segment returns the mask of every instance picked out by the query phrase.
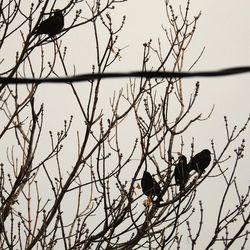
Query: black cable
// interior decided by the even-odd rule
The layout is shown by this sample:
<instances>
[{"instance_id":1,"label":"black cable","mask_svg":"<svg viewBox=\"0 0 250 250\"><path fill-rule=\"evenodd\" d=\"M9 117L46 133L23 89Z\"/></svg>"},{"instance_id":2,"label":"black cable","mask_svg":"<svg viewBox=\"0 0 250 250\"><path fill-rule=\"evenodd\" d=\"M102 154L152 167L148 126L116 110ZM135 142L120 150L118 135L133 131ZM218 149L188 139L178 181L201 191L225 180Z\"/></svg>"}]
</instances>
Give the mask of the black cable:
<instances>
[{"instance_id":1,"label":"black cable","mask_svg":"<svg viewBox=\"0 0 250 250\"><path fill-rule=\"evenodd\" d=\"M214 71L208 71L186 72L161 72L157 71L143 72L139 71L125 72L101 73L83 74L68 77L64 77L42 78L18 78L0 77L0 81L3 85L10 84L15 84L40 83L49 82L53 83L74 82L89 81L97 79L113 78L136 77L141 77L150 79L151 78L180 78L203 77L218 77L238 74L249 73L250 71L250 66L246 66L244 67L240 67L228 68L220 70Z\"/></svg>"}]
</instances>

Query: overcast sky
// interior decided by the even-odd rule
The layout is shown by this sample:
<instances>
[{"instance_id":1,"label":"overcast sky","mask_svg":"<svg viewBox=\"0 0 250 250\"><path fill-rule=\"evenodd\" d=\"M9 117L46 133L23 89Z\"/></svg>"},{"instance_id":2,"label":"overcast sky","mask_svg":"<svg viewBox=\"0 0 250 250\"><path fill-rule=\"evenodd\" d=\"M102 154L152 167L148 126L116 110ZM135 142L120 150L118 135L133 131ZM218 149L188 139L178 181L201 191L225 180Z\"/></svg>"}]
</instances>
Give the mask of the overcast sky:
<instances>
[{"instance_id":1,"label":"overcast sky","mask_svg":"<svg viewBox=\"0 0 250 250\"><path fill-rule=\"evenodd\" d=\"M196 32L185 59L184 69L188 69L205 46L205 51L200 60L192 70L216 70L229 67L249 65L250 51L250 1L242 0L237 1L229 0L216 1L212 0L206 1L192 0L190 6L190 19L201 11L201 16L198 22ZM201 88L197 103L193 110L194 114L201 112L205 115L209 113L213 105L216 105L210 120L192 127L184 136L187 140L187 149L189 149L192 137L195 137L198 143L197 150L210 146L210 140L214 139L220 149L225 139L224 115L228 116L231 129L234 125L243 126L249 114L250 74L234 76L217 78L195 78L184 81L184 87L189 91L193 89L196 81L200 81ZM117 6L114 12L110 11L118 25L124 14L127 18L124 28L120 34L118 46L127 48L122 51L122 60L111 69L122 71L137 70L141 68L141 61L143 48L142 44L152 38L152 44L157 45L157 38L161 39L162 43L167 42L163 29L168 27L164 0L151 1L147 0L132 0ZM90 48L94 49L92 28L90 24L68 33L67 41L64 37L64 44L72 44L72 39L79 42L77 46L69 46L68 51L70 60L68 64L75 65L78 73L87 73L91 71L92 64L95 60L94 52ZM58 117L52 121L58 123L64 119L66 113L75 113L74 105L65 105L65 100L70 100L70 93L67 89L60 100L61 92L57 92L58 86L52 86L49 94L46 86L40 89L46 93L46 106L51 108L47 111L47 117ZM249 152L250 142L249 128L245 134L246 144L246 157L242 163L243 167L239 176L244 186L249 184L249 171L246 167L250 158ZM111 95L113 86L110 80L104 88L107 97ZM115 85L121 83L120 87L126 86L126 80L115 81ZM173 1L177 10L180 2L184 6L185 1ZM54 100L55 94L59 101L55 104Z\"/></svg>"},{"instance_id":2,"label":"overcast sky","mask_svg":"<svg viewBox=\"0 0 250 250\"><path fill-rule=\"evenodd\" d=\"M202 13L197 25L197 29L184 61L184 70L189 68L205 46L205 51L193 70L216 70L228 67L241 66L249 65L250 51L250 16L249 12L250 6L250 2L243 0L237 1L227 0L217 1L213 0L207 1L192 0L190 6L190 19L200 12ZM156 47L158 38L160 38L163 45L167 46L166 38L162 27L168 28L164 0L151 1L147 0L133 0L116 6L115 11L110 12L115 19L114 26L119 24L124 14L127 17L125 25L119 36L118 46L121 48L126 47L122 52L122 58L120 62L115 64L110 70L125 71L141 69L142 52L143 50L142 44L152 38L152 44ZM195 78L184 81L184 85L187 90L193 90L195 81L199 81L201 85L200 94L196 108L205 114L209 113L212 106L215 105L215 109L211 118L206 124L207 134L211 137L221 136L224 128L223 119L224 114L228 116L233 125L242 125L246 120L249 113L249 86L250 74L216 78ZM75 64L78 73L90 72L95 59L94 52L90 48L94 49L93 38L93 32L90 24L85 27L77 29L68 34L68 44L72 44L70 38L79 41L79 46L70 46L68 52L70 57L75 59L68 64ZM172 1L177 11L180 2L185 9L185 1ZM121 79L121 88L125 82ZM67 45L67 40L63 39ZM82 12L87 11L87 8Z\"/></svg>"},{"instance_id":3,"label":"overcast sky","mask_svg":"<svg viewBox=\"0 0 250 250\"><path fill-rule=\"evenodd\" d=\"M188 69L193 62L199 55L204 46L205 52L193 70L216 70L228 67L250 65L249 59L250 57L250 1L242 0L238 1L228 0L217 1L213 0L206 1L192 0L190 7L190 19L201 11L201 16L198 22L196 32L185 59L184 70ZM224 146L226 134L224 124L224 115L228 116L230 127L231 128L235 125L242 126L245 122L250 112L249 108L250 104L249 96L250 90L250 74L218 78L195 78L183 81L187 91L193 90L196 81L200 81L201 86L197 104L193 110L193 115L201 112L205 115L209 113L213 105L215 105L214 111L211 117L208 121L192 126L188 132L183 135L186 140L186 150L189 150L192 137L195 137L197 142L197 151L207 147L210 148L210 140L213 138L219 150ZM125 26L120 34L118 43L120 47L128 47L122 51L122 60L114 66L113 70L123 71L136 70L141 69L142 50L143 52L142 44L152 38L152 44L156 46L158 38L161 38L162 44L167 43L165 35L162 27L168 28L164 1L134 0L116 7L114 18L118 22L123 14L127 16ZM200 187L198 198L206 197L204 203L206 212L205 221L208 230L213 230L213 223L208 223L216 214L218 207L217 203L221 199L220 195L215 197L214 194L225 188L225 184L219 179L211 178ZM250 145L250 129L248 129L244 136L246 140L246 147L245 158L241 163L241 167L238 172L238 180L242 185L242 190L246 190L246 186L249 185L249 165L250 155L248 154ZM93 41L90 33L86 32L83 33L83 46L89 46L89 42ZM89 60L81 63L84 67L78 68L79 72L88 72L90 68ZM110 94L111 84L107 83L108 84L104 91ZM173 1L178 10L178 4L182 2L182 6L187 1ZM126 81L120 79L121 87L124 86ZM205 232L203 245L207 240L207 236ZM76 47L76 56L80 50ZM129 131L134 131L132 126ZM233 167L229 163L228 168Z\"/></svg>"},{"instance_id":4,"label":"overcast sky","mask_svg":"<svg viewBox=\"0 0 250 250\"><path fill-rule=\"evenodd\" d=\"M229 67L250 65L250 1L242 0L238 1L228 0L223 0L219 1L213 0L206 1L192 0L190 7L190 18L197 14L201 11L202 14L198 22L196 33L188 51L186 61L186 70L191 64L205 46L205 51L200 60L193 70L216 70ZM217 78L196 78L184 81L185 88L189 90L193 88L195 82L200 81L201 87L197 105L194 109L194 112L208 114L212 106L216 105L213 114L209 120L197 126L193 126L184 136L187 140L187 149L193 135L198 142L198 150L209 146L210 140L214 138L219 150L225 141L224 115L228 116L231 129L235 125L242 126L245 122L250 112L250 74L245 74L236 76ZM166 40L162 26L166 28L168 27L167 19L165 13L165 5L164 1L135 0L129 1L124 6L117 10L117 13L126 14L127 18L125 27L120 38L120 47L130 45L124 52L121 63L122 67L117 66L117 69L122 71L140 69L140 60L142 56L142 44L152 38L155 45L157 44L157 39ZM220 196L215 197L214 193L218 193L225 188L225 184L218 180L218 183L214 178L210 178L207 182L202 185L198 197L206 197L204 202L206 212L205 221L208 231L213 229L213 223L209 223L211 219L215 216L218 208L216 205L220 200ZM250 179L249 168L250 154L248 154L250 146L250 129L248 129L244 136L246 140L246 146L245 159L241 162L241 166L238 170L238 180L242 187L245 191ZM206 232L203 239L204 243L200 242L201 246L208 240ZM171 1L176 3L180 3L184 4L185 1ZM233 167L229 163L228 168Z\"/></svg>"},{"instance_id":5,"label":"overcast sky","mask_svg":"<svg viewBox=\"0 0 250 250\"><path fill-rule=\"evenodd\" d=\"M187 70L205 46L205 52L193 70L215 70L229 67L250 65L250 1L244 0L235 1L231 0L210 1L191 0L190 11L190 18L201 11L202 14L198 22L196 33L188 51L184 68ZM193 110L195 115L201 112L205 115L209 113L214 104L215 106L214 112L209 120L191 128L184 136L187 141L187 149L189 149L192 137L198 138L198 150L205 148L210 148L210 140L214 138L220 149L225 136L224 115L228 116L231 128L235 125L243 126L250 112L250 73L231 77L211 78L195 78L184 81L184 87L188 91L194 89L195 81L200 81L201 88L197 104ZM140 69L143 49L142 44L152 38L152 44L156 45L159 37L163 43L166 39L162 26L168 28L164 0L131 0L116 7L114 16L117 23L123 14L127 16L125 26L120 34L118 43L121 48L126 47L122 52L122 60L111 70L127 71ZM61 86L58 92L59 86L51 86L45 85L40 87L36 98L45 103L45 117L48 121L44 129L49 130L60 130L63 125L63 121L72 114L76 114L75 105L72 100L72 94L68 90L68 86ZM69 45L68 50L70 60L69 72L73 74L73 65L76 66L77 73L89 73L95 60L94 52L90 48L94 49L93 40L93 32L90 25L71 31L63 39L64 45ZM245 132L246 146L246 157L242 162L242 167L239 173L239 179L242 184L243 190L249 183L249 166L250 154L248 154L250 146L250 128ZM224 185L214 184L213 180L201 186L201 194L207 197L207 203L213 203L213 192L208 192L213 186L215 192ZM109 87L113 84L109 83L104 89L106 97L113 95ZM126 85L126 81L120 79L121 87ZM173 0L178 8L178 2L183 4L186 2ZM65 20L66 26L72 21ZM78 42L73 47L71 41ZM213 212L212 204L209 204Z\"/></svg>"}]
</instances>

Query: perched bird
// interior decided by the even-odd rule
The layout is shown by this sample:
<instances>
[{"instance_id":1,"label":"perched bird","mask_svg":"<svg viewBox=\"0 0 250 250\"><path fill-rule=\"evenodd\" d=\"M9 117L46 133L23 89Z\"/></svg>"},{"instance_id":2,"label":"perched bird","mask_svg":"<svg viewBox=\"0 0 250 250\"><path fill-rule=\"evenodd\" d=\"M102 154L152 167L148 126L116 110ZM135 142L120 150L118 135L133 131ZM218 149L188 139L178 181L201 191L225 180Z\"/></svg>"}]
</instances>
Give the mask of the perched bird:
<instances>
[{"instance_id":1,"label":"perched bird","mask_svg":"<svg viewBox=\"0 0 250 250\"><path fill-rule=\"evenodd\" d=\"M147 196L151 196L153 192L154 182L154 180L149 172L145 171L144 172L143 176L141 180L141 185L143 193Z\"/></svg>"},{"instance_id":2,"label":"perched bird","mask_svg":"<svg viewBox=\"0 0 250 250\"><path fill-rule=\"evenodd\" d=\"M159 183L156 182L149 172L145 171L144 172L143 176L141 180L141 184L142 190L145 195L151 197L156 195L159 200L163 200L162 199L160 196L161 189Z\"/></svg>"},{"instance_id":3,"label":"perched bird","mask_svg":"<svg viewBox=\"0 0 250 250\"><path fill-rule=\"evenodd\" d=\"M210 165L211 157L211 153L208 149L204 149L199 153L192 157L189 163L190 172L192 170L198 171L196 172L201 173L208 167L209 163Z\"/></svg>"},{"instance_id":4,"label":"perched bird","mask_svg":"<svg viewBox=\"0 0 250 250\"><path fill-rule=\"evenodd\" d=\"M57 9L58 10L55 10L52 16L51 16L47 19L41 22L40 24L35 31L35 34L39 35L42 34L46 34L52 37L53 36L54 36L60 32L64 26L64 17L62 13L62 11Z\"/></svg>"},{"instance_id":5,"label":"perched bird","mask_svg":"<svg viewBox=\"0 0 250 250\"><path fill-rule=\"evenodd\" d=\"M180 190L184 190L186 184L188 180L189 174L189 168L187 162L187 158L183 155L182 154L179 158L179 159L174 171L175 183L180 186Z\"/></svg>"}]
</instances>

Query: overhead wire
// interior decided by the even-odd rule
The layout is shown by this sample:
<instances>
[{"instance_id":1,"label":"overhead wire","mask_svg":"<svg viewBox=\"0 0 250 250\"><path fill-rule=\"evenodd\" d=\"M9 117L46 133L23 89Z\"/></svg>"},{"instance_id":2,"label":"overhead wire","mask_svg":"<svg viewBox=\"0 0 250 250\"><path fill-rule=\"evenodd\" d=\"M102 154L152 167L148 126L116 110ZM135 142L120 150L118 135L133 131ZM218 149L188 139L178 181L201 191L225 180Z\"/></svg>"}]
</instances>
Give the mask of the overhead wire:
<instances>
[{"instance_id":1,"label":"overhead wire","mask_svg":"<svg viewBox=\"0 0 250 250\"><path fill-rule=\"evenodd\" d=\"M31 84L50 83L68 83L77 82L92 81L97 79L118 78L134 77L137 78L145 78L149 79L154 78L181 78L204 77L222 77L240 74L246 73L250 73L250 66L245 66L241 67L235 67L209 71L179 72L163 71L165 72L153 71L144 71L119 72L99 73L94 73L80 74L72 76L66 77L60 77L38 78L28 78L0 77L0 84L4 85L11 84L26 84L33 83Z\"/></svg>"}]
</instances>

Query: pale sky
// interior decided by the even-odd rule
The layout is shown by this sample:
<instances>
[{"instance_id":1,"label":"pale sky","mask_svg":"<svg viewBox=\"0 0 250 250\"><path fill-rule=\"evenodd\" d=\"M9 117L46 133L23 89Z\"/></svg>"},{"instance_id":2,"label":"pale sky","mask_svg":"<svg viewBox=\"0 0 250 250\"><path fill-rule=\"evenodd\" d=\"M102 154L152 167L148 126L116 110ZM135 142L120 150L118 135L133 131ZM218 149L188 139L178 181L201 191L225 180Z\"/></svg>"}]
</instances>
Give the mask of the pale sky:
<instances>
[{"instance_id":1,"label":"pale sky","mask_svg":"<svg viewBox=\"0 0 250 250\"><path fill-rule=\"evenodd\" d=\"M193 70L215 70L229 67L249 65L250 51L250 16L249 12L250 2L245 0L236 1L228 0L217 1L213 0L206 1L192 0L190 5L191 17L201 12L202 14L198 22L195 36L187 53L185 70L190 66L205 46L205 52ZM183 135L186 140L185 148L189 154L191 140L194 136L197 143L197 151L210 146L210 140L214 139L219 150L225 141L224 115L228 116L231 129L234 125L243 126L250 112L249 108L250 74L245 74L230 77L212 78L197 78L184 80L184 87L189 92L194 89L195 82L200 80L200 94L197 102L193 110L194 115L202 112L205 116L209 113L213 105L215 105L214 112L209 120L191 127L188 132ZM123 14L127 16L125 26L119 37L118 45L122 48L128 46L122 53L122 60L114 66L112 70L123 71L138 70L141 66L143 43L153 38L152 44L157 45L157 38L161 39L163 45L166 41L162 26L166 28L168 24L165 14L165 1L133 0L116 7L114 18L118 22ZM201 184L195 204L198 205L198 199L204 199L205 219L207 233L203 233L199 246L206 244L209 231L215 229L210 221L217 212L217 205L221 198L220 192L225 186L221 179L209 178L206 183ZM75 64L78 73L90 72L91 68L90 60L94 64L95 55L93 51L85 48L94 48L93 41L93 33L89 26L71 32L68 36L75 38L82 34L79 46L69 48L69 55L76 60L68 63ZM51 100L47 94L46 102L49 107L53 106L50 110L51 116L57 115L59 119L64 119L66 110L70 113L74 112L74 106L65 105L65 97L55 105L52 105L55 97L59 98L57 90L59 86L52 86ZM246 157L242 161L241 166L238 170L238 178L242 186L242 191L245 191L250 179L248 170L250 157L247 153L250 146L250 128L245 132L246 146ZM118 89L126 85L126 80L108 81L103 90L107 99L102 100L104 107L107 103L108 98L112 93L112 89ZM69 93L65 90L66 98ZM64 109L59 108L64 104ZM128 130L133 131L133 126ZM235 148L239 145L234 143ZM215 168L214 174L218 173ZM117 86L120 81L121 85ZM178 1L183 3L186 1Z\"/></svg>"},{"instance_id":2,"label":"pale sky","mask_svg":"<svg viewBox=\"0 0 250 250\"><path fill-rule=\"evenodd\" d=\"M190 18L198 14L200 10L202 14L199 20L194 38L187 53L184 69L188 69L205 46L205 51L200 60L192 70L215 70L229 67L250 65L249 59L250 55L250 1L242 0L237 1L227 0L216 1L212 0L207 1L191 0L190 11ZM185 148L187 155L190 151L190 144L193 136L197 143L197 151L206 148L211 148L209 140L214 139L219 150L225 141L224 115L228 116L229 123L231 128L235 125L242 126L245 122L250 112L250 102L249 98L250 88L250 73L231 77L211 78L196 78L184 80L184 89L189 93L193 90L196 81L200 81L200 91L198 100L192 112L194 116L199 113L208 114L215 104L215 109L210 119L206 121L193 126L183 135L186 141ZM165 0L130 0L123 4L117 5L115 11L110 11L116 22L122 19L122 14L127 16L124 28L120 34L117 45L121 48L126 47L122 52L122 60L114 65L110 71L124 71L139 70L141 66L143 48L142 44L152 38L152 43L156 46L158 37L167 48L166 38L162 26L167 29L168 25L165 13ZM68 86L50 85L46 84L39 87L37 99L45 104L45 116L46 122L44 136L49 130L58 131L63 127L63 121L72 114L75 116L72 128L74 137L77 129L82 126L82 117L78 117L79 112L75 108L76 102ZM80 27L67 34L63 39L63 45L68 45L68 55L66 59L68 65L69 75L73 74L75 64L77 73L90 73L92 66L95 62L95 46L93 42L93 32L91 24L87 24L86 27ZM216 205L219 200L219 195L214 198L215 194L225 187L224 183L219 182L214 178L208 178L207 183L203 183L198 191L198 198L194 203L198 204L198 199L205 197L204 203L206 215L205 222L206 224L216 212ZM246 145L245 157L242 161L238 173L243 194L250 182L249 167L250 154L248 154L250 146L250 126L245 133ZM103 81L108 85L103 86L103 97L100 101L104 108L109 106L108 99L112 96L113 90L125 87L128 81L122 80ZM78 87L81 91L89 87L84 83ZM201 246L206 243L206 232L204 237L200 238L205 242L200 242ZM66 28L72 20L65 20ZM127 127L132 134L135 127ZM66 161L70 165L72 160L69 156ZM187 1L176 1L171 1L183 4ZM240 143L234 145L235 149ZM212 223L208 225L213 229Z\"/></svg>"}]
</instances>

